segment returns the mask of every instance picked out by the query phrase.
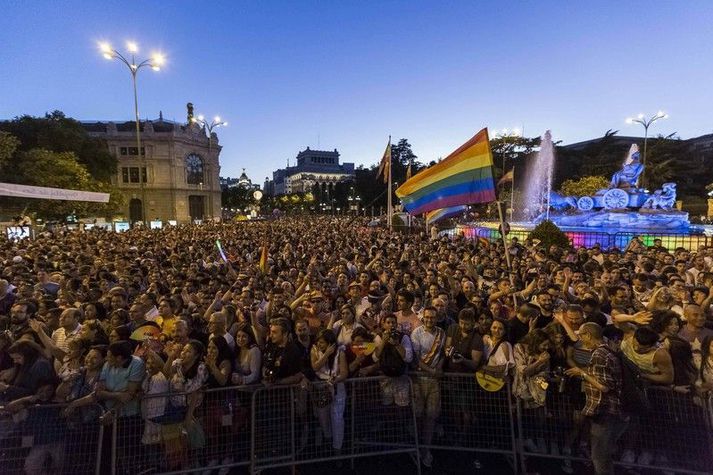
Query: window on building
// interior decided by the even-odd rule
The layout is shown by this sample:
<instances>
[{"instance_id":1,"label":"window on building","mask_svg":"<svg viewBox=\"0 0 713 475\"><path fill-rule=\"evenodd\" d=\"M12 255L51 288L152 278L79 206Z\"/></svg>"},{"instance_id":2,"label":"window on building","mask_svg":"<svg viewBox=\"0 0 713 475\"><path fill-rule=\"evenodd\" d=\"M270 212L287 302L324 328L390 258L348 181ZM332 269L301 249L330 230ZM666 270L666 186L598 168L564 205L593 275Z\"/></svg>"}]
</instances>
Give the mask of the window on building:
<instances>
[{"instance_id":1,"label":"window on building","mask_svg":"<svg viewBox=\"0 0 713 475\"><path fill-rule=\"evenodd\" d=\"M126 147L120 147L120 155L124 156L128 155L128 148Z\"/></svg>"},{"instance_id":2,"label":"window on building","mask_svg":"<svg viewBox=\"0 0 713 475\"><path fill-rule=\"evenodd\" d=\"M192 184L196 185L203 184L204 180L204 161L199 155L195 154L190 154L185 158L186 170L186 180L187 184Z\"/></svg>"},{"instance_id":3,"label":"window on building","mask_svg":"<svg viewBox=\"0 0 713 475\"><path fill-rule=\"evenodd\" d=\"M138 156L138 148L136 147L122 147L121 150L121 155ZM145 156L145 147L141 147L141 152L142 156ZM125 149L127 153L125 153Z\"/></svg>"},{"instance_id":4,"label":"window on building","mask_svg":"<svg viewBox=\"0 0 713 475\"><path fill-rule=\"evenodd\" d=\"M147 169L144 167L122 167L122 183L140 183L139 178L139 170L141 170L141 179L143 183L147 183Z\"/></svg>"}]
</instances>

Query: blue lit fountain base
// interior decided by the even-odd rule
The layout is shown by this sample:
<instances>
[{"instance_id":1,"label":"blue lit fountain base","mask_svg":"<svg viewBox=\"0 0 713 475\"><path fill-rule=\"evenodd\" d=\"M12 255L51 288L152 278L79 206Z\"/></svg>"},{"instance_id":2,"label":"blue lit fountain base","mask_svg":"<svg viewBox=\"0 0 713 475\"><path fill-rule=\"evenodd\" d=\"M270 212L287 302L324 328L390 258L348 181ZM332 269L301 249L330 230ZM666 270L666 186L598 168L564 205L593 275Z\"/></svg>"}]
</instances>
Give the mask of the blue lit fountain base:
<instances>
[{"instance_id":1,"label":"blue lit fountain base","mask_svg":"<svg viewBox=\"0 0 713 475\"><path fill-rule=\"evenodd\" d=\"M687 233L690 227L689 217L687 212L675 210L658 210L642 209L635 211L628 209L618 209L620 210L578 211L572 213L562 212L550 212L548 219L564 230L564 228L590 229L602 232L623 231L630 232L634 230L644 232L670 232L670 231ZM534 220L535 224L548 218L543 214Z\"/></svg>"},{"instance_id":2,"label":"blue lit fountain base","mask_svg":"<svg viewBox=\"0 0 713 475\"><path fill-rule=\"evenodd\" d=\"M567 235L574 247L591 247L598 243L603 249L619 248L623 250L635 236L639 237L646 246L652 246L655 239L661 239L663 246L671 250L681 247L696 252L700 246L713 246L713 226L707 225L689 225L685 227L646 229L624 224L611 224L615 223L629 223L618 215L615 219L607 220L611 225L589 226L573 226L558 224L559 228ZM484 238L490 240L500 239L497 221L481 221L461 224L442 232L447 235L460 235L472 239ZM537 224L533 222L510 222L510 231L508 238L516 237L522 242L527 238L530 232Z\"/></svg>"}]
</instances>

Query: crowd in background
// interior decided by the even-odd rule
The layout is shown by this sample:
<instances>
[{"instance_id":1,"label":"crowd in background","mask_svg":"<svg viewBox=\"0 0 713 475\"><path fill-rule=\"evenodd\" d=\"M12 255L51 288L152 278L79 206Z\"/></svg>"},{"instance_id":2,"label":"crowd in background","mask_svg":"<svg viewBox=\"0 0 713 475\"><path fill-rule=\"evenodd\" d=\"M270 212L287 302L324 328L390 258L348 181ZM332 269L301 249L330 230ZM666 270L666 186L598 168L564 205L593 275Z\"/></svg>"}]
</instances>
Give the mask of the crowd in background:
<instances>
[{"instance_id":1,"label":"crowd in background","mask_svg":"<svg viewBox=\"0 0 713 475\"><path fill-rule=\"evenodd\" d=\"M319 444L339 453L344 441L345 380L382 375L379 402L397 412L414 403L422 445L430 445L439 435L443 373L479 373L481 379L512 381L512 396L518 399L529 417L519 441L535 453L555 450L528 430L552 415L547 405L564 393L575 404L577 424L556 449L564 454L586 449L588 430L595 471L609 474L614 455L629 463L652 464L655 454L631 443L614 454L619 432L636 425L636 386L658 385L696 401L713 389L713 247L692 251L645 245L635 238L626 249L543 247L536 241L486 242L423 232L397 233L367 226L360 218L302 217L262 222L181 226L155 230L136 228L124 233L60 231L0 244L0 394L3 415L14 423L0 425L0 446L17 430L30 432L36 439L24 462L25 473L40 473L52 467L61 470L70 443L62 429L47 429L54 420L58 428L79 414L85 423L109 416L127 436L123 450L146 446L148 463L175 470L196 463L207 468L230 465L232 458L213 449L227 442L226 413L234 426L246 401L205 390L233 386L298 385L307 393ZM166 427L179 424L191 439L204 438L200 456L189 461L169 440ZM456 408L465 430L478 425L466 397ZM42 425L25 413L28 408L41 408ZM426 448L419 459L429 468L434 459ZM220 240L225 260L215 244Z\"/></svg>"}]
</instances>

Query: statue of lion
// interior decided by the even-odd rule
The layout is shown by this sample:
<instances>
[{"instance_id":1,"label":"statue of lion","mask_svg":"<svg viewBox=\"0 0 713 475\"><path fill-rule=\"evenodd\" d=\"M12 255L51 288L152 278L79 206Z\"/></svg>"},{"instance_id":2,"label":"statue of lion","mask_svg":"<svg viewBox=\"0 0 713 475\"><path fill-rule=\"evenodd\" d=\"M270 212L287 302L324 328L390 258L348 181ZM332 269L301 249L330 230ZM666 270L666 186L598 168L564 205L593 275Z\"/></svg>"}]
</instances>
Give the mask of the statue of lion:
<instances>
[{"instance_id":1,"label":"statue of lion","mask_svg":"<svg viewBox=\"0 0 713 475\"><path fill-rule=\"evenodd\" d=\"M646 200L642 206L642 208L649 209L656 209L669 210L675 207L676 201L676 183L664 183L661 190L657 190Z\"/></svg>"}]
</instances>

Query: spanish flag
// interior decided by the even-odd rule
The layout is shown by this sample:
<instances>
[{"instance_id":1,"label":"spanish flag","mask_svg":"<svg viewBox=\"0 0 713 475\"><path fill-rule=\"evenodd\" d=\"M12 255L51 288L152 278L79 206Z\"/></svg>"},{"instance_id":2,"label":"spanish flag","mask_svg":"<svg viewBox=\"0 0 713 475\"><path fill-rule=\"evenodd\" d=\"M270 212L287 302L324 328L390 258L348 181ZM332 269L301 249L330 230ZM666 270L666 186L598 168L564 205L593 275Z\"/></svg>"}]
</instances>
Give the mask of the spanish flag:
<instances>
[{"instance_id":1,"label":"spanish flag","mask_svg":"<svg viewBox=\"0 0 713 475\"><path fill-rule=\"evenodd\" d=\"M383 174L383 179L384 183L388 183L389 170L391 166L391 142L389 138L389 142L381 160L379 168L377 174L377 179Z\"/></svg>"},{"instance_id":2,"label":"spanish flag","mask_svg":"<svg viewBox=\"0 0 713 475\"><path fill-rule=\"evenodd\" d=\"M500 186L506 183L511 182L513 181L514 177L514 169L511 169L501 177L502 178L498 181L497 186Z\"/></svg>"},{"instance_id":3,"label":"spanish flag","mask_svg":"<svg viewBox=\"0 0 713 475\"><path fill-rule=\"evenodd\" d=\"M264 274L266 274L268 269L268 252L267 245L263 245L261 250L261 254L259 264L260 271Z\"/></svg>"},{"instance_id":4,"label":"spanish flag","mask_svg":"<svg viewBox=\"0 0 713 475\"><path fill-rule=\"evenodd\" d=\"M492 174L492 158L487 129L482 129L472 138L440 162L416 174L397 189L396 194L400 199L406 211L413 215L417 215L441 208L447 208L460 205L495 201L495 192Z\"/></svg>"}]
</instances>

